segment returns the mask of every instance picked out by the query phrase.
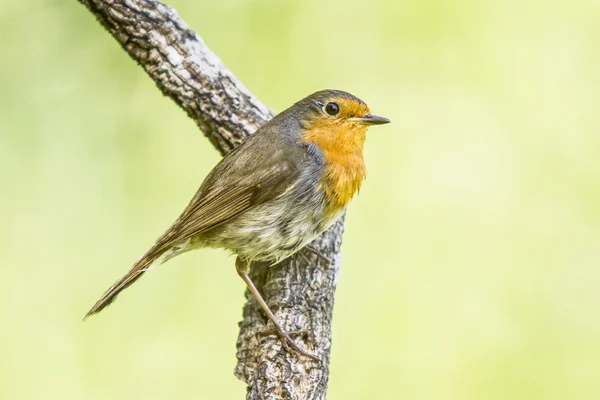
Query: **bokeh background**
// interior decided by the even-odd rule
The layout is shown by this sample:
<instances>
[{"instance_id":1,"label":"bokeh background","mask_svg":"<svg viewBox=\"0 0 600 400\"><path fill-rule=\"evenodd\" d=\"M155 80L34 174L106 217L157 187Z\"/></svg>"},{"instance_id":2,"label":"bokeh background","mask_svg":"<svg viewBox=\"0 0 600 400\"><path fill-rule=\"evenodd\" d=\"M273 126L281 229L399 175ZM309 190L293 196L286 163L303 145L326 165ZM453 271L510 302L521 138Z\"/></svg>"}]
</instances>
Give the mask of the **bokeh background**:
<instances>
[{"instance_id":1,"label":"bokeh background","mask_svg":"<svg viewBox=\"0 0 600 400\"><path fill-rule=\"evenodd\" d=\"M394 123L370 131L366 148L369 177L348 213L341 274L336 299L329 399L599 399L600 393L600 3L596 1L489 0L329 1L222 0L216 1L169 0L176 9L256 96L277 111L321 88L344 88L367 101L375 113L389 117ZM84 8L73 0L26 0L0 3L0 261L0 399L240 399L245 387L233 377L237 323L241 316L244 289L226 252L207 250L184 255L147 275L106 312L82 324L81 318L101 293L133 263L176 217L219 156L186 115L164 96Z\"/></svg>"}]
</instances>

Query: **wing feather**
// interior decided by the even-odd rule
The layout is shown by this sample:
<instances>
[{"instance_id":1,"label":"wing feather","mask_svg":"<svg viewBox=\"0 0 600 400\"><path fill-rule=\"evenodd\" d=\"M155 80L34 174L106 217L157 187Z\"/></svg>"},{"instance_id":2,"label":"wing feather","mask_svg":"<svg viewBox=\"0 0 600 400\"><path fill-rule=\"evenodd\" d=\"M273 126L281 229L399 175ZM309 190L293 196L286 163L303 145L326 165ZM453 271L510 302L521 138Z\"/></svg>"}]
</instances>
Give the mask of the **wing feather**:
<instances>
[{"instance_id":1,"label":"wing feather","mask_svg":"<svg viewBox=\"0 0 600 400\"><path fill-rule=\"evenodd\" d=\"M156 252L161 252L171 246L217 227L229 221L233 218L258 205L266 202L279 196L298 181L301 171L292 163L278 155L274 155L268 159L269 163L262 161L262 168L247 169L239 175L242 179L230 179L233 183L225 186L218 182L211 186L204 184L180 216L167 232L157 241L155 248ZM229 168L223 172L235 178L236 168Z\"/></svg>"}]
</instances>

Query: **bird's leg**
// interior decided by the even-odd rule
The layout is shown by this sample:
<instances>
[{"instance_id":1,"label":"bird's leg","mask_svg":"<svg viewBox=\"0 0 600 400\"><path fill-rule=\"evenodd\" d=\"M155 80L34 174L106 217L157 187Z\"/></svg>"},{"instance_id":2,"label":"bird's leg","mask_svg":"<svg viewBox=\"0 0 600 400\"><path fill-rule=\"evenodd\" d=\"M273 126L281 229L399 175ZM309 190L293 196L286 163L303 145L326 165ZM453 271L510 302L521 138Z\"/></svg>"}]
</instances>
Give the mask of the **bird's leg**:
<instances>
[{"instance_id":1,"label":"bird's leg","mask_svg":"<svg viewBox=\"0 0 600 400\"><path fill-rule=\"evenodd\" d=\"M306 245L302 250L305 250L317 256L323 260L328 264L332 264L332 260L319 251L310 245Z\"/></svg>"},{"instance_id":2,"label":"bird's leg","mask_svg":"<svg viewBox=\"0 0 600 400\"><path fill-rule=\"evenodd\" d=\"M273 313L253 283L249 275L249 264L240 260L239 256L236 260L236 271L246 284L250 291L256 299L263 310L274 325L277 333L280 337L284 348L288 351L290 351L290 346L299 353L305 356L320 362L320 361L317 357L306 352L299 347L291 338L289 333L285 331L277 321Z\"/></svg>"}]
</instances>

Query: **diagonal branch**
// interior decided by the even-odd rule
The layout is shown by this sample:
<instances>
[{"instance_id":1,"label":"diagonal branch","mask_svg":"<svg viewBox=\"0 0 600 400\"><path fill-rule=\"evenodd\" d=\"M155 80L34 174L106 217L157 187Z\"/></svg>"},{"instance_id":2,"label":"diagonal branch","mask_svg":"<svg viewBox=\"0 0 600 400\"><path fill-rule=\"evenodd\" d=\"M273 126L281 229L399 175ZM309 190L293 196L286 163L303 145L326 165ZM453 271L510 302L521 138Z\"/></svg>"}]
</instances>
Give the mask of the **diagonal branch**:
<instances>
[{"instance_id":1,"label":"diagonal branch","mask_svg":"<svg viewBox=\"0 0 600 400\"><path fill-rule=\"evenodd\" d=\"M181 20L174 9L154 0L78 0L87 7L122 46L125 51L144 69L162 92L171 98L192 118L223 155L273 116L272 112L257 99L251 95L241 82L224 66L219 58L207 48L202 39Z\"/></svg>"},{"instance_id":2,"label":"diagonal branch","mask_svg":"<svg viewBox=\"0 0 600 400\"><path fill-rule=\"evenodd\" d=\"M321 358L321 364L285 351L277 336L263 333L272 328L256 301L247 293L237 346L238 363L234 374L248 385L247 399L325 399L329 369L329 355L331 343L331 322L334 294L344 220L340 220L311 245L335 263L328 263L308 251L269 269L266 265L253 265L251 277L284 328L289 331L308 331L307 335L296 339L299 345ZM224 154L240 143L273 115L271 111L252 95L206 46L200 37L181 20L175 10L155 0L78 0L89 9L125 50L147 73L164 95L169 96L191 117L219 151Z\"/></svg>"}]
</instances>

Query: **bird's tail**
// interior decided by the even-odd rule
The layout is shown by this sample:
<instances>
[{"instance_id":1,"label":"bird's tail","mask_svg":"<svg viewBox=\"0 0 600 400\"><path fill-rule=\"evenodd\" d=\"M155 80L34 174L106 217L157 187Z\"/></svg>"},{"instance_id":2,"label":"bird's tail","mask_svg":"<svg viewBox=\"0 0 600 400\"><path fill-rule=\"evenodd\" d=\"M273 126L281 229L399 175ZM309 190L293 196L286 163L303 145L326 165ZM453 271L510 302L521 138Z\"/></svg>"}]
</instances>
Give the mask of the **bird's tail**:
<instances>
[{"instance_id":1,"label":"bird's tail","mask_svg":"<svg viewBox=\"0 0 600 400\"><path fill-rule=\"evenodd\" d=\"M86 315L83 320L101 311L115 300L119 293L131 285L147 271L154 266L159 265L171 258L187 250L179 246L163 250L160 250L155 246L142 256L125 275L112 285L95 304Z\"/></svg>"}]
</instances>

